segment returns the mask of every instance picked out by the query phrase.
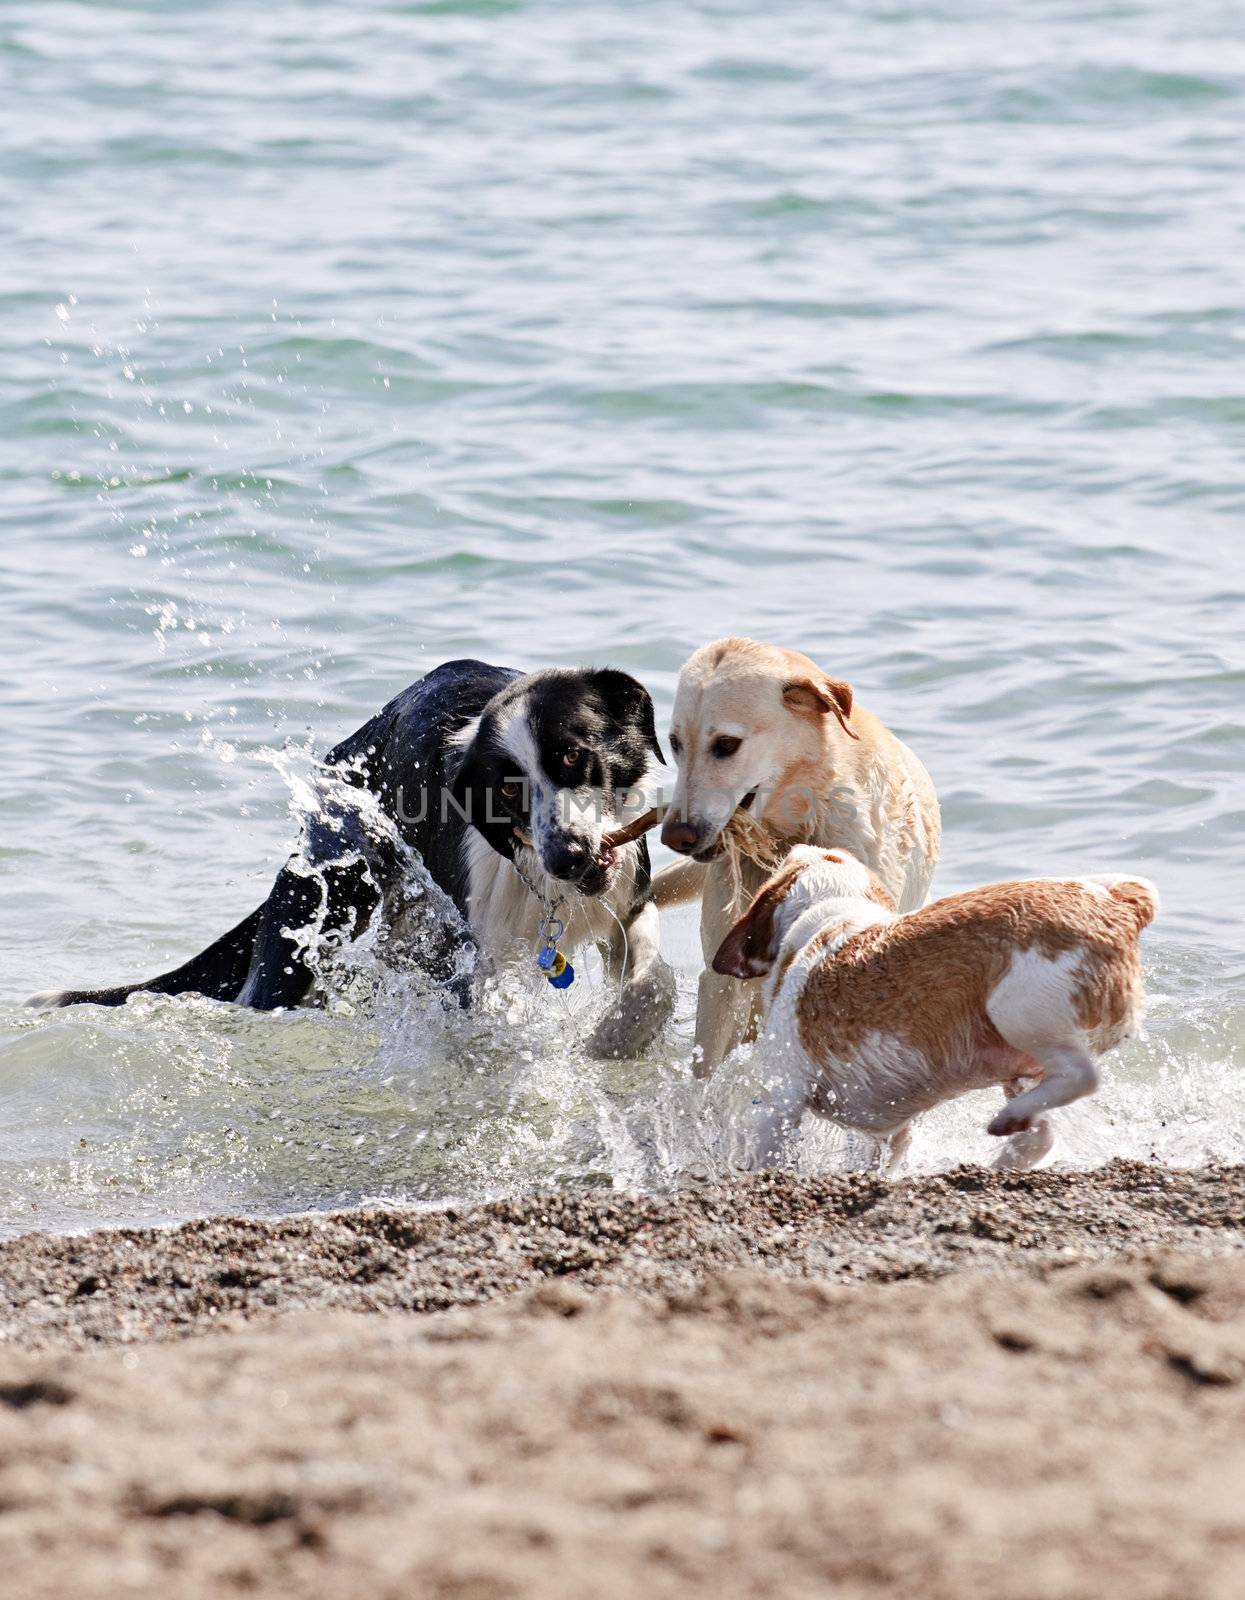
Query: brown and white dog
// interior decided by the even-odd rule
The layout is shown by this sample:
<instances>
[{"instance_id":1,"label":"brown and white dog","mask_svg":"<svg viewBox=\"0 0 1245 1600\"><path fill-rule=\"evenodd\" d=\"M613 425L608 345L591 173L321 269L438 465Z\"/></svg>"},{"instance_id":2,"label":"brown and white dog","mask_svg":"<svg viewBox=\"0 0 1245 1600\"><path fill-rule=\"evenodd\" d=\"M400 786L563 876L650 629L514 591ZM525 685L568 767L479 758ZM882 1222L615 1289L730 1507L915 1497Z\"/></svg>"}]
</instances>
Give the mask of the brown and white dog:
<instances>
[{"instance_id":1,"label":"brown and white dog","mask_svg":"<svg viewBox=\"0 0 1245 1600\"><path fill-rule=\"evenodd\" d=\"M663 843L692 859L667 867L653 882L659 907L702 897L701 938L706 968L700 980L696 1023L697 1071L706 1076L754 1029L760 1006L759 984L734 984L709 969L709 963L734 919L793 842L845 847L869 865L903 911L924 904L938 856L941 820L934 786L921 762L881 721L854 701L853 690L798 652L732 637L699 649L681 669L669 736L679 775L662 831Z\"/></svg>"},{"instance_id":2,"label":"brown and white dog","mask_svg":"<svg viewBox=\"0 0 1245 1600\"><path fill-rule=\"evenodd\" d=\"M1001 1084L1009 1099L989 1125L990 1134L1009 1137L996 1166L1030 1167L1049 1153L1054 1137L1047 1112L1096 1091L1099 1056L1135 1034L1145 1011L1138 938L1157 913L1157 892L1145 879L1117 876L1004 882L957 894L902 916L876 874L845 851L796 846L722 943L712 965L729 980L766 978L765 1077L749 1158L755 1166L774 1163L806 1107L875 1141L886 1166L901 1158L915 1116L964 1092Z\"/></svg>"}]
</instances>

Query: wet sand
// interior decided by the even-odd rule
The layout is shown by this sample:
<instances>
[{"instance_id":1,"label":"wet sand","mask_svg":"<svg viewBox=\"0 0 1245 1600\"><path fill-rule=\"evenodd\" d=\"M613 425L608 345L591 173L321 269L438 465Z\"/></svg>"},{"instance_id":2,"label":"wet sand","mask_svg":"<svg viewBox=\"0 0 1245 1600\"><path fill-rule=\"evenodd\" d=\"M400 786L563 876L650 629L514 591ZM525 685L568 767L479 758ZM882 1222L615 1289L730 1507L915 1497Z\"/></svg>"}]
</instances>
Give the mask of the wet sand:
<instances>
[{"instance_id":1,"label":"wet sand","mask_svg":"<svg viewBox=\"0 0 1245 1600\"><path fill-rule=\"evenodd\" d=\"M27 1237L0 1246L0 1553L9 1591L36 1600L97 1595L371 1597L888 1596L1006 1600L1126 1594L1148 1600L1237 1600L1245 1575L1245 1168L1176 1173L1118 1162L1093 1173L992 1176L976 1168L909 1182L768 1175L657 1197L564 1194L445 1212L372 1211L264 1222L217 1219L172 1230Z\"/></svg>"}]
</instances>

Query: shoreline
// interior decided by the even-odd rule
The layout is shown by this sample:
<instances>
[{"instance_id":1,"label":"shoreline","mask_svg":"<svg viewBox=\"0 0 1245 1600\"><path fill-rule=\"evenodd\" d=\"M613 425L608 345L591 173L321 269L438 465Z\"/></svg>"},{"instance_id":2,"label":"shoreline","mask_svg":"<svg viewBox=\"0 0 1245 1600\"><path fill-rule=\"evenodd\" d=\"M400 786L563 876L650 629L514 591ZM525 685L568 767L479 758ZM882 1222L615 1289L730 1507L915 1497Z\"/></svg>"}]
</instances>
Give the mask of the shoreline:
<instances>
[{"instance_id":1,"label":"shoreline","mask_svg":"<svg viewBox=\"0 0 1245 1600\"><path fill-rule=\"evenodd\" d=\"M1245 1589L1245 1167L1175 1171L1120 1161L1091 1172L996 1174L972 1167L917 1180L763 1174L667 1195L558 1194L438 1211L371 1210L64 1236L29 1234L0 1245L0 1560L22 1600L259 1596L274 1600L768 1600L768 1596L968 1600L1226 1599Z\"/></svg>"},{"instance_id":2,"label":"shoreline","mask_svg":"<svg viewBox=\"0 0 1245 1600\"><path fill-rule=\"evenodd\" d=\"M83 1346L185 1337L212 1328L314 1309L427 1313L486 1302L555 1279L592 1289L659 1294L691 1288L708 1271L752 1266L785 1277L851 1284L930 1280L963 1270L1020 1271L1169 1249L1220 1252L1245 1245L1245 1165L1176 1170L1118 1159L1092 1170L1003 1173L966 1165L940 1175L891 1180L865 1174L806 1176L770 1172L658 1193L552 1191L520 1198L434 1208L370 1208L269 1218L210 1217L166 1227L109 1229L66 1235L31 1232L0 1243L0 1342L9 1348L59 1343Z\"/></svg>"}]
</instances>

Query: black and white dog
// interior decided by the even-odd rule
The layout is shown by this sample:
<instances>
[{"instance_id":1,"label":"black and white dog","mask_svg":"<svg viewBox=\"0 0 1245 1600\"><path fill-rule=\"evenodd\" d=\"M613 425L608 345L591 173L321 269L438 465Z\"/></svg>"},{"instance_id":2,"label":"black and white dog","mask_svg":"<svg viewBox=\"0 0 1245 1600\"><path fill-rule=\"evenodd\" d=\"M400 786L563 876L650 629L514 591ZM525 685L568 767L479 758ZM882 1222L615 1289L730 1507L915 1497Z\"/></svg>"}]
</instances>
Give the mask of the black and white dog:
<instances>
[{"instance_id":1,"label":"black and white dog","mask_svg":"<svg viewBox=\"0 0 1245 1600\"><path fill-rule=\"evenodd\" d=\"M491 965L536 949L547 914L565 923L561 951L597 945L616 998L588 1040L593 1054L636 1055L652 1041L674 1009L675 979L659 953L658 912L651 892L649 855L644 839L610 850L601 840L631 796L632 807L653 760L662 761L650 695L636 679L614 669L550 669L526 674L468 659L445 663L400 694L324 759L324 803L263 904L201 954L153 980L100 990L73 990L32 997L33 1005L120 1004L133 992L196 993L260 1009L294 1006L314 984L317 946L326 933L339 941L360 934L379 907L398 921L410 903L402 881L411 875L401 847L418 852L435 884L453 900L466 929L451 912L438 918L440 951L426 961L437 976L448 977L464 937L475 942Z\"/></svg>"}]
</instances>

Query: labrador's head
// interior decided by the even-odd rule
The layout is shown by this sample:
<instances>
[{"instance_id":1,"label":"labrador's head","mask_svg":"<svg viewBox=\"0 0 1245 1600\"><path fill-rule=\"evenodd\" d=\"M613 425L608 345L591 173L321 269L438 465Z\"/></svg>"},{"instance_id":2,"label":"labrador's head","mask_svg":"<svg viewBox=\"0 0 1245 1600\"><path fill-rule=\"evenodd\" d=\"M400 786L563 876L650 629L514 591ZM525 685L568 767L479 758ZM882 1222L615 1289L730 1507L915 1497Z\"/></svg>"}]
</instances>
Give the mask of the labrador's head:
<instances>
[{"instance_id":1,"label":"labrador's head","mask_svg":"<svg viewBox=\"0 0 1245 1600\"><path fill-rule=\"evenodd\" d=\"M738 813L754 817L775 835L793 836L818 800L817 785L823 781L827 736L832 729L851 739L858 738L851 725L853 698L850 685L830 678L805 656L744 639L726 639L698 650L680 672L669 742L679 770L675 793L661 833L664 844L677 851L707 861L721 853L723 832Z\"/></svg>"}]
</instances>

